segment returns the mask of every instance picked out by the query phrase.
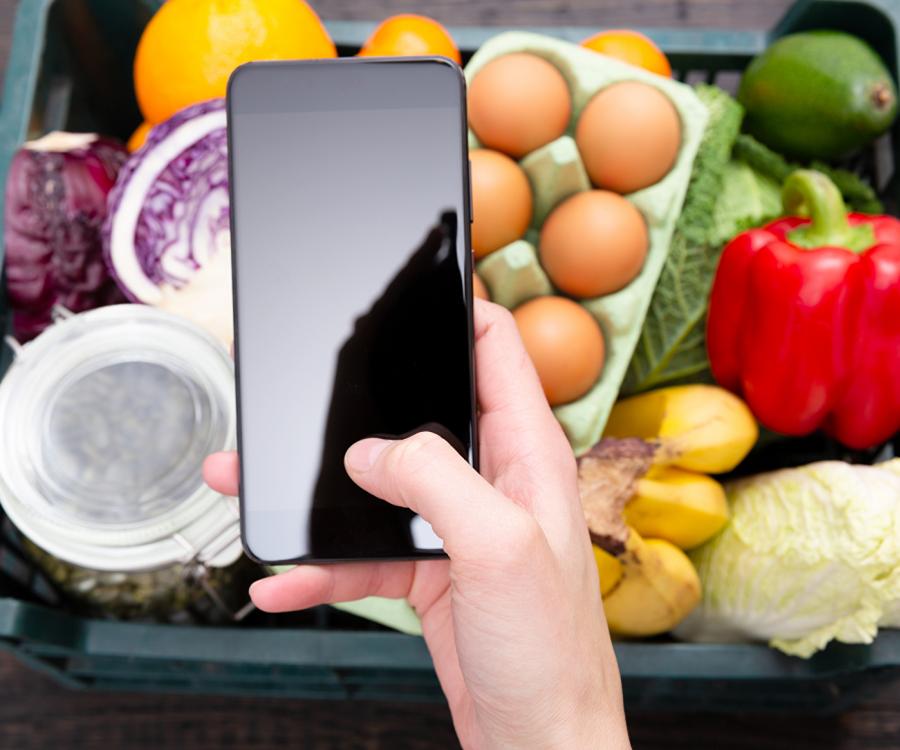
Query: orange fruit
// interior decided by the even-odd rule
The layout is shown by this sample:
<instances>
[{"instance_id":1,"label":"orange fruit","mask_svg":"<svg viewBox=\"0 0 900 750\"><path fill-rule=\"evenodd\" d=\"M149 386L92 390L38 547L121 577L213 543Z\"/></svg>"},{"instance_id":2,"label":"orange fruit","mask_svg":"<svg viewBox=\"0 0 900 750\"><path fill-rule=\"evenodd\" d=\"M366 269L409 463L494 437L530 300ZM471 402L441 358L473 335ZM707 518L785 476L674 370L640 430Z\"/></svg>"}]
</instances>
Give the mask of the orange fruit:
<instances>
[{"instance_id":1,"label":"orange fruit","mask_svg":"<svg viewBox=\"0 0 900 750\"><path fill-rule=\"evenodd\" d=\"M657 74L667 77L671 77L671 67L667 58L655 43L643 34L630 30L607 30L599 33L581 42L582 46L605 55L615 58Z\"/></svg>"},{"instance_id":2,"label":"orange fruit","mask_svg":"<svg viewBox=\"0 0 900 750\"><path fill-rule=\"evenodd\" d=\"M236 67L248 61L336 57L336 49L320 19L304 0L167 0L146 26L139 42L134 63L134 82L138 102L146 120L157 124L188 105L225 95L228 77Z\"/></svg>"},{"instance_id":3,"label":"orange fruit","mask_svg":"<svg viewBox=\"0 0 900 750\"><path fill-rule=\"evenodd\" d=\"M445 27L438 22L428 17L412 14L401 14L387 18L373 31L360 50L359 56L418 56L441 55L461 64L460 53L455 43Z\"/></svg>"},{"instance_id":4,"label":"orange fruit","mask_svg":"<svg viewBox=\"0 0 900 750\"><path fill-rule=\"evenodd\" d=\"M126 145L128 151L133 152L139 149L144 143L153 125L151 123L144 121L135 130L129 138Z\"/></svg>"}]
</instances>

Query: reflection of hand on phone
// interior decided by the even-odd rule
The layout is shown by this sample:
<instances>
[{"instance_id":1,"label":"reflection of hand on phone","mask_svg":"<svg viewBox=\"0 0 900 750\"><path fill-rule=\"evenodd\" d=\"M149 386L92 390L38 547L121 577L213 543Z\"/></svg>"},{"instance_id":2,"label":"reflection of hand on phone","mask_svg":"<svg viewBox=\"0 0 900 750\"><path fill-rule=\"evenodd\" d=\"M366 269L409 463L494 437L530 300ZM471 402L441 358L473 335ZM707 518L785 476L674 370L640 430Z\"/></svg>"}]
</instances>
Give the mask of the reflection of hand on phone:
<instances>
[{"instance_id":1,"label":"reflection of hand on phone","mask_svg":"<svg viewBox=\"0 0 900 750\"><path fill-rule=\"evenodd\" d=\"M344 454L353 443L369 435L392 439L409 437L415 432L432 431L446 440L463 455L468 457L467 438L472 434L473 409L469 358L470 344L463 278L459 265L457 218L452 210L437 215L413 247L396 253L403 261L355 320L351 333L339 344L334 363L330 398L322 427L321 452L316 480L312 487L304 547L314 560L414 557L432 547L420 547L412 535L414 514L405 507L384 503L372 497L349 477L344 466Z\"/></svg>"},{"instance_id":2,"label":"reflection of hand on phone","mask_svg":"<svg viewBox=\"0 0 900 750\"><path fill-rule=\"evenodd\" d=\"M476 355L482 476L477 473L445 440L425 431L402 440L365 439L350 447L344 462L355 483L388 502L419 513L443 540L450 560L303 566L254 584L250 591L256 606L268 611L284 611L375 595L408 599L422 619L423 631L464 747L569 748L628 748L618 671L603 614L596 568L580 505L573 454L545 399L510 315L497 305L476 302ZM237 492L237 462L234 454L218 454L208 459L203 472L210 485L226 495Z\"/></svg>"}]
</instances>

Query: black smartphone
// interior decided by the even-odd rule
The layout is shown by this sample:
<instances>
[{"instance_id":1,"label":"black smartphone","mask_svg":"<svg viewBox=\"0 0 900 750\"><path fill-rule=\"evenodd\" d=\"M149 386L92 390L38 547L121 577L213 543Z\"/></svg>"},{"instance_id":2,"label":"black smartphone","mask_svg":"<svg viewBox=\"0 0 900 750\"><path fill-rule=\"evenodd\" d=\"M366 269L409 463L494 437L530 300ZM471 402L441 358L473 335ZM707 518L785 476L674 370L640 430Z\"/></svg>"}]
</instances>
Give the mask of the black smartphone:
<instances>
[{"instance_id":1,"label":"black smartphone","mask_svg":"<svg viewBox=\"0 0 900 750\"><path fill-rule=\"evenodd\" d=\"M439 58L369 58L253 63L238 68L230 79L227 96L241 515L244 550L263 563L419 558L443 555L442 544L425 520L362 491L346 474L342 456L354 441L368 436L401 437L424 429L439 433L477 469L470 237L470 208L464 80L456 63Z\"/></svg>"}]
</instances>

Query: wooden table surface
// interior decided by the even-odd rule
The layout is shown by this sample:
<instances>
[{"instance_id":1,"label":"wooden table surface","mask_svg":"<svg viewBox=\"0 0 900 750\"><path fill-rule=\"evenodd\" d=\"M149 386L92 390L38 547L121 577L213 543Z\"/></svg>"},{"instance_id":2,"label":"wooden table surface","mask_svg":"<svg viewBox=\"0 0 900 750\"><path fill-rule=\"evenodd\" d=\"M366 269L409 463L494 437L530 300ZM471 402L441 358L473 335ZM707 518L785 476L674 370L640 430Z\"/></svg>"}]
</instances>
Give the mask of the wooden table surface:
<instances>
[{"instance_id":1,"label":"wooden table surface","mask_svg":"<svg viewBox=\"0 0 900 750\"><path fill-rule=\"evenodd\" d=\"M284 750L291 748L426 750L457 747L447 708L442 705L319 702L275 699L241 699L200 696L80 693L68 691L4 654L0 656L0 748L13 750L164 749L217 750L224 747L245 750ZM429 14L448 24L548 24L753 27L770 27L790 3L784 0L467 0L318 0L314 3L323 17L334 19L379 19L394 12L415 11ZM643 714L628 717L634 745L639 750L703 749L848 750L900 748L900 680L846 716L830 718ZM16 0L0 0L0 72L8 54Z\"/></svg>"}]
</instances>

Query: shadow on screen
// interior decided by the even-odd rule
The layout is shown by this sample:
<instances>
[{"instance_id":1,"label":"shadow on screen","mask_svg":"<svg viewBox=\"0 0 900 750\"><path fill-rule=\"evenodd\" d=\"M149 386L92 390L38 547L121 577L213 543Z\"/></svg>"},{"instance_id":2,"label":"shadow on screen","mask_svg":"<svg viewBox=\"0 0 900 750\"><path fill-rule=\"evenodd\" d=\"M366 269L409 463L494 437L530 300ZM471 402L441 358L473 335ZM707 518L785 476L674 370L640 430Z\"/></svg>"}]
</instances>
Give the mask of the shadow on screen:
<instances>
[{"instance_id":1,"label":"shadow on screen","mask_svg":"<svg viewBox=\"0 0 900 750\"><path fill-rule=\"evenodd\" d=\"M459 355L468 351L468 333L460 321L466 315L464 287L456 244L457 220L456 212L445 212L365 314L356 320L353 331L338 352L324 436L320 469L314 490L309 529L308 551L316 558L399 557L416 553L410 526L414 513L370 496L351 481L344 468L343 456L352 442L368 436L403 437L426 429L440 434L464 456L470 428L468 403L470 389L467 357Z\"/></svg>"}]
</instances>

